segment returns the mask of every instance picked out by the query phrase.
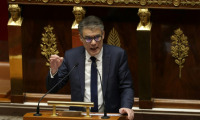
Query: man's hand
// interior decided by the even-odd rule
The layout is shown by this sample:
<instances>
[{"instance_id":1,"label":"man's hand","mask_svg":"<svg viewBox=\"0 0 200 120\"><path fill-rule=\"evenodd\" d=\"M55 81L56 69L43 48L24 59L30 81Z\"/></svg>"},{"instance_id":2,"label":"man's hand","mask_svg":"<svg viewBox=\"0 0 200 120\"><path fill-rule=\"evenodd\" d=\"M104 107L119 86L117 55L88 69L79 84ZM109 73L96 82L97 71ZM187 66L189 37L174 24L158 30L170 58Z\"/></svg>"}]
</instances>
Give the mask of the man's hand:
<instances>
[{"instance_id":1,"label":"man's hand","mask_svg":"<svg viewBox=\"0 0 200 120\"><path fill-rule=\"evenodd\" d=\"M134 116L134 111L132 109L126 108L120 108L119 111L120 114L128 114L128 118L129 120L133 120Z\"/></svg>"},{"instance_id":2,"label":"man's hand","mask_svg":"<svg viewBox=\"0 0 200 120\"><path fill-rule=\"evenodd\" d=\"M51 73L53 76L58 70L58 69L61 65L63 61L63 57L59 57L58 55L51 55L50 59L50 63Z\"/></svg>"}]
</instances>

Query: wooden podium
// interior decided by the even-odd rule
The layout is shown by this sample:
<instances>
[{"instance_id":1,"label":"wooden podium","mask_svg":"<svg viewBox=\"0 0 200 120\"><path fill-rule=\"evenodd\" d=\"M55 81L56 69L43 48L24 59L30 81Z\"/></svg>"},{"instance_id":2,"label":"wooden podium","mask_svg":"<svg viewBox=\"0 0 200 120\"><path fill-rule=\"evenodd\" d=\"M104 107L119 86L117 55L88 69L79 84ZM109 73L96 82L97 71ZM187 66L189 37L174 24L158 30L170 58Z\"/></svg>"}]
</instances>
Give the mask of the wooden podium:
<instances>
[{"instance_id":1,"label":"wooden podium","mask_svg":"<svg viewBox=\"0 0 200 120\"><path fill-rule=\"evenodd\" d=\"M59 116L53 117L55 116L51 116L53 112L49 113L51 112L41 112L42 114L42 116L36 116L32 115L35 113L27 113L23 116L23 120L82 120L80 119L87 120L100 120L103 115L103 113L91 113L91 117L90 118L86 117L85 118L83 114L82 117L73 117ZM107 115L111 117L110 118L106 120L126 120L126 116L122 115L115 113L117 114L113 113L115 114L109 114Z\"/></svg>"}]
</instances>

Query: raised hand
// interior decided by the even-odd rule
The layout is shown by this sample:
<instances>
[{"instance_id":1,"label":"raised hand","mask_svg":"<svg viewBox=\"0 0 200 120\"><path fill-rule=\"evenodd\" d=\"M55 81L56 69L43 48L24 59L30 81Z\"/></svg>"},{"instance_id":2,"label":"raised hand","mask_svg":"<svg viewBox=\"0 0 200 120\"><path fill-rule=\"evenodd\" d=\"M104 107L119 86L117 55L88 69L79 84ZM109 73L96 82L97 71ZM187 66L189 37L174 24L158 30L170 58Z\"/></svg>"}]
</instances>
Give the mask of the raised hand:
<instances>
[{"instance_id":1,"label":"raised hand","mask_svg":"<svg viewBox=\"0 0 200 120\"><path fill-rule=\"evenodd\" d=\"M51 55L50 59L50 63L51 73L53 76L58 70L58 69L61 65L63 61L63 57L59 57L58 55Z\"/></svg>"}]
</instances>

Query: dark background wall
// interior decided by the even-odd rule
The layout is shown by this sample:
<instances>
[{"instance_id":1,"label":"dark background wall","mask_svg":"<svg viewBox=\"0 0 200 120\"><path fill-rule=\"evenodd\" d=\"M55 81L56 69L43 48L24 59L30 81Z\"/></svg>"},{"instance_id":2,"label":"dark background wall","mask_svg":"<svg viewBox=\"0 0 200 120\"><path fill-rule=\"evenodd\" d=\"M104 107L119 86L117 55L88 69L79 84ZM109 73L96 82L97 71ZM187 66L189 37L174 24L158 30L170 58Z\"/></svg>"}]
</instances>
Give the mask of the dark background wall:
<instances>
[{"instance_id":1,"label":"dark background wall","mask_svg":"<svg viewBox=\"0 0 200 120\"><path fill-rule=\"evenodd\" d=\"M7 33L7 29L8 15L8 8L7 1L5 0L1 0L0 3L0 40L3 41L7 41L8 40Z\"/></svg>"},{"instance_id":2,"label":"dark background wall","mask_svg":"<svg viewBox=\"0 0 200 120\"><path fill-rule=\"evenodd\" d=\"M5 62L9 61L8 52L8 37L7 37L8 35L7 30L8 14L8 8L7 1L5 0L0 0L0 56L1 54L0 59L0 61L5 61Z\"/></svg>"}]
</instances>

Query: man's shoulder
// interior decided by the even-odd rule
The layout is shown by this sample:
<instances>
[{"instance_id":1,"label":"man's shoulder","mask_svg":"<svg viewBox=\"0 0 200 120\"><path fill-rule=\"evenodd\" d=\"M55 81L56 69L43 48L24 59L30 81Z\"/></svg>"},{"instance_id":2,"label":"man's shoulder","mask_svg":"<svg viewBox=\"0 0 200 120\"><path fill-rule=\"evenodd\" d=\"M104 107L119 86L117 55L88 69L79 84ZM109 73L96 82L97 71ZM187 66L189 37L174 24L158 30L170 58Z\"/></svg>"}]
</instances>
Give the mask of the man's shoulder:
<instances>
[{"instance_id":1,"label":"man's shoulder","mask_svg":"<svg viewBox=\"0 0 200 120\"><path fill-rule=\"evenodd\" d=\"M80 46L80 47L73 48L66 51L66 53L70 54L69 53L75 54L84 52L85 49L84 46Z\"/></svg>"},{"instance_id":2,"label":"man's shoulder","mask_svg":"<svg viewBox=\"0 0 200 120\"><path fill-rule=\"evenodd\" d=\"M104 46L105 50L109 50L109 52L119 53L120 51L120 53L126 51L120 47L112 45L104 44Z\"/></svg>"}]
</instances>

